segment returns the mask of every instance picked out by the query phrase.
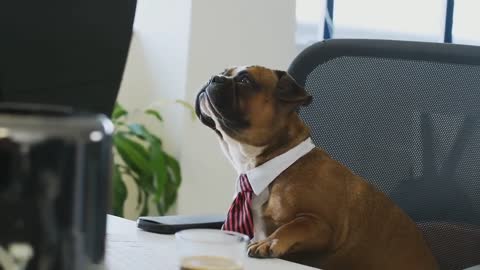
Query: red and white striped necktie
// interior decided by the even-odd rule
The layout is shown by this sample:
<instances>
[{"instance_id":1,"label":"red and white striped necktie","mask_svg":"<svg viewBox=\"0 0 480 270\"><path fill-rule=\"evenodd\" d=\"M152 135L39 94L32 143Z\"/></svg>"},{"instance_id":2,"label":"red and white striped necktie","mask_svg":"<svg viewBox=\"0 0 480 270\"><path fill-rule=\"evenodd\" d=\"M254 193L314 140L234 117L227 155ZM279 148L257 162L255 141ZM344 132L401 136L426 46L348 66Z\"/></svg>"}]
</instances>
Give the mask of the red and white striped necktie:
<instances>
[{"instance_id":1,"label":"red and white striped necktie","mask_svg":"<svg viewBox=\"0 0 480 270\"><path fill-rule=\"evenodd\" d=\"M239 179L240 187L240 191L237 195L230 208L225 222L221 230L233 231L241 233L247 235L251 238L253 238L254 232L253 219L251 209L251 204L252 200L253 190L245 174L241 174Z\"/></svg>"}]
</instances>

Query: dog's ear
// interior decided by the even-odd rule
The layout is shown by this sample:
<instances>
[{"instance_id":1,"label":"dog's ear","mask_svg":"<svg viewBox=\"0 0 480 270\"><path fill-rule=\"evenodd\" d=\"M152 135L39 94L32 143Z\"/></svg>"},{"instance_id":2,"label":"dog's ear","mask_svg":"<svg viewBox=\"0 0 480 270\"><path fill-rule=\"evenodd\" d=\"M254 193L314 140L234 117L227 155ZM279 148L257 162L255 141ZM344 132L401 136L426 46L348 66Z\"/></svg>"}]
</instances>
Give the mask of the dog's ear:
<instances>
[{"instance_id":1,"label":"dog's ear","mask_svg":"<svg viewBox=\"0 0 480 270\"><path fill-rule=\"evenodd\" d=\"M297 108L299 106L308 106L311 102L313 97L306 92L304 88L297 83L287 72L283 71L275 71L278 78L277 87L276 85L275 95L277 99L283 102L293 106L293 108Z\"/></svg>"}]
</instances>

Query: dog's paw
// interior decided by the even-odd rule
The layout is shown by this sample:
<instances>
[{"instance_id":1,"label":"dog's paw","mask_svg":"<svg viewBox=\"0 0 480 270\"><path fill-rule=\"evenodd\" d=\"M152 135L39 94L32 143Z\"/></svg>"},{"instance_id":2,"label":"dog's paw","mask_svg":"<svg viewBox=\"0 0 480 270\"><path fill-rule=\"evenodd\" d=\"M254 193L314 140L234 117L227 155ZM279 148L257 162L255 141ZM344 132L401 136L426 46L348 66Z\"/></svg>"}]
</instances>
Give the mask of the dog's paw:
<instances>
[{"instance_id":1,"label":"dog's paw","mask_svg":"<svg viewBox=\"0 0 480 270\"><path fill-rule=\"evenodd\" d=\"M267 237L267 239L250 244L248 248L248 254L250 257L259 258L276 258L280 257L286 253L288 249L288 247L284 247L279 239L268 239Z\"/></svg>"}]
</instances>

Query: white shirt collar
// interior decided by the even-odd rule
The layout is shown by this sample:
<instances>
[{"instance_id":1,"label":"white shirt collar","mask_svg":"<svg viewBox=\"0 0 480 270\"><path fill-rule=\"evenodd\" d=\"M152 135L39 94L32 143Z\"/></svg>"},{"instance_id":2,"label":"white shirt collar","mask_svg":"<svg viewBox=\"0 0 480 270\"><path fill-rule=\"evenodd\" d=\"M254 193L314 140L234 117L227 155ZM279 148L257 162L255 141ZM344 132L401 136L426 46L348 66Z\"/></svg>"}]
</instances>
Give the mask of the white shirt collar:
<instances>
[{"instance_id":1,"label":"white shirt collar","mask_svg":"<svg viewBox=\"0 0 480 270\"><path fill-rule=\"evenodd\" d=\"M265 163L244 173L246 174L254 192L256 196L257 195L264 191L273 180L296 161L303 156L312 150L315 146L310 138L308 138L302 142L288 151L270 160ZM237 191L240 191L239 185L237 180Z\"/></svg>"}]
</instances>

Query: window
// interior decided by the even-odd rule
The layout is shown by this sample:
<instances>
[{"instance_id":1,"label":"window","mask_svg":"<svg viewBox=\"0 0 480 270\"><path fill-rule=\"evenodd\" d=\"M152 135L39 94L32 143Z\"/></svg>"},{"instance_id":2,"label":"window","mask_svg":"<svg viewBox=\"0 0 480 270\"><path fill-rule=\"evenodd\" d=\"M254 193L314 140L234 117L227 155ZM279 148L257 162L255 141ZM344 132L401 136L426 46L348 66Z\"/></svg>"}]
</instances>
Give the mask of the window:
<instances>
[{"instance_id":1,"label":"window","mask_svg":"<svg viewBox=\"0 0 480 270\"><path fill-rule=\"evenodd\" d=\"M439 4L446 1L432 0L403 0L399 1L371 0L352 1L344 0L336 0L334 7L334 29L333 36L336 38L365 38L386 39L405 40L428 41L440 42L443 41L445 18L445 4Z\"/></svg>"},{"instance_id":2,"label":"window","mask_svg":"<svg viewBox=\"0 0 480 270\"><path fill-rule=\"evenodd\" d=\"M476 45L480 45L480 17L479 13L480 7L480 1L476 0L456 0L455 2L453 22L453 31L452 35L454 44L455 43Z\"/></svg>"},{"instance_id":3,"label":"window","mask_svg":"<svg viewBox=\"0 0 480 270\"><path fill-rule=\"evenodd\" d=\"M444 41L447 0L399 0L395 1L375 0L363 0L359 1L343 0L335 0L333 12L333 38L362 38L440 42ZM323 34L326 5L326 0L296 0L297 10L296 14L297 20L297 48L300 50L313 43L323 39ZM480 17L477 13L480 8L480 0L455 0L452 35L454 43L471 44L480 45Z\"/></svg>"},{"instance_id":4,"label":"window","mask_svg":"<svg viewBox=\"0 0 480 270\"><path fill-rule=\"evenodd\" d=\"M320 40L323 40L323 25L325 13L326 0L297 0L296 7L296 20L297 24L296 31L296 42L297 50L301 51L304 48Z\"/></svg>"}]
</instances>

